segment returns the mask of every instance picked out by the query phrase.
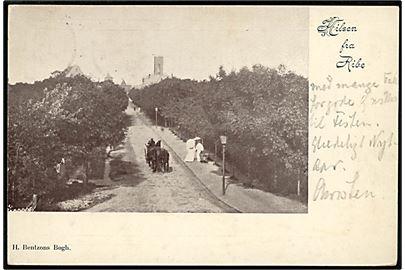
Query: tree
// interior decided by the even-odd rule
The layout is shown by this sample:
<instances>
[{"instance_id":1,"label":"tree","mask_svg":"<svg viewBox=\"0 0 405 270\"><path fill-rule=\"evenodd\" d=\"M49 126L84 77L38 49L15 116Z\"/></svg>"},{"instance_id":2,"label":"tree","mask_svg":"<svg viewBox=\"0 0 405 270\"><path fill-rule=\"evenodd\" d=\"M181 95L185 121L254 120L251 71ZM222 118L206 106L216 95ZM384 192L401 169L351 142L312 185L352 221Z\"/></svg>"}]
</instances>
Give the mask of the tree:
<instances>
[{"instance_id":1,"label":"tree","mask_svg":"<svg viewBox=\"0 0 405 270\"><path fill-rule=\"evenodd\" d=\"M216 76L218 79L222 79L226 77L226 73L223 66L221 65L219 68L219 70Z\"/></svg>"},{"instance_id":2,"label":"tree","mask_svg":"<svg viewBox=\"0 0 405 270\"><path fill-rule=\"evenodd\" d=\"M296 193L297 181L301 174L307 170L307 125L308 79L290 72L286 73L286 66L280 65L278 69L272 69L258 64L253 66L251 70L245 67L236 72L232 72L227 75L222 65L215 79L199 82L176 79L168 79L140 90L134 90L129 93L133 101L144 110L150 117L154 119L154 106L160 107L161 117L172 119L178 128L179 132L188 136L204 136L204 141L212 144L217 140L219 135L226 134L230 142L237 147L228 146L229 159L239 168L248 172L253 178L257 178L263 187L274 192L286 194Z\"/></svg>"},{"instance_id":3,"label":"tree","mask_svg":"<svg viewBox=\"0 0 405 270\"><path fill-rule=\"evenodd\" d=\"M56 175L55 166L64 156L79 160L88 166L89 156L95 148L118 143L125 137L127 121L124 111L127 106L127 98L125 92L119 86L109 82L98 84L81 75L70 77L54 73L52 78L46 79L33 85L24 84L19 86L19 92L12 92L16 89L11 87L10 91L15 99L11 99L8 114L7 168L8 174L10 203L17 205L26 203L32 193L53 195L55 188L60 188ZM29 91L22 89L36 89L40 86L45 86L41 92L36 90L35 96Z\"/></svg>"}]
</instances>

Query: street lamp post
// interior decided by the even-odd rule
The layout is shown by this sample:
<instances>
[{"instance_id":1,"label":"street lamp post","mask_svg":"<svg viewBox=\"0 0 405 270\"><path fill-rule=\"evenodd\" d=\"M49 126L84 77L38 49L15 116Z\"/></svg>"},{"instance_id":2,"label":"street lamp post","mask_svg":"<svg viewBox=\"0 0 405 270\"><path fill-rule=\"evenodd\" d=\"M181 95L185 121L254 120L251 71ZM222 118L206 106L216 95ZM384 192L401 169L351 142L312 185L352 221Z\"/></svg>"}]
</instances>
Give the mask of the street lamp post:
<instances>
[{"instance_id":1,"label":"street lamp post","mask_svg":"<svg viewBox=\"0 0 405 270\"><path fill-rule=\"evenodd\" d=\"M157 115L158 109L159 108L155 107L155 125L157 129Z\"/></svg>"},{"instance_id":2,"label":"street lamp post","mask_svg":"<svg viewBox=\"0 0 405 270\"><path fill-rule=\"evenodd\" d=\"M301 195L301 170L299 167L298 171L298 175L297 188L297 196L300 197ZM304 135L306 131L304 130L296 130L295 132L296 136L300 136Z\"/></svg>"},{"instance_id":3,"label":"street lamp post","mask_svg":"<svg viewBox=\"0 0 405 270\"><path fill-rule=\"evenodd\" d=\"M225 195L225 191L226 187L225 182L225 150L227 141L227 137L225 136L220 136L220 140L222 145L222 191L223 195Z\"/></svg>"}]
</instances>

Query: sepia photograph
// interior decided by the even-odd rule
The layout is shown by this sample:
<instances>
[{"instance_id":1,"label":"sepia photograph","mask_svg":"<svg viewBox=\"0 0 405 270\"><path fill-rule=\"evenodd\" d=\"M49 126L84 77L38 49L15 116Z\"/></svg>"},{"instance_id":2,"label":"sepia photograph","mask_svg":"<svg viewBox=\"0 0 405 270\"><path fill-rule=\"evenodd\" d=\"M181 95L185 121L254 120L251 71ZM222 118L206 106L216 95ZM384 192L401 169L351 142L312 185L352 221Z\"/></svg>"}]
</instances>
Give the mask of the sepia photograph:
<instances>
[{"instance_id":1,"label":"sepia photograph","mask_svg":"<svg viewBox=\"0 0 405 270\"><path fill-rule=\"evenodd\" d=\"M308 213L308 34L309 9L305 7L228 8L220 6L93 6L11 5L9 9L8 46L7 131L7 205L9 211L118 212L213 213Z\"/></svg>"},{"instance_id":2,"label":"sepia photograph","mask_svg":"<svg viewBox=\"0 0 405 270\"><path fill-rule=\"evenodd\" d=\"M181 266L366 267L397 267L401 265L401 222L400 110L401 68L400 2L360 2L327 4L267 3L211 3L165 5L161 2L145 3L99 1L82 3L4 2L4 139L4 243L4 267L41 266L119 267Z\"/></svg>"}]
</instances>

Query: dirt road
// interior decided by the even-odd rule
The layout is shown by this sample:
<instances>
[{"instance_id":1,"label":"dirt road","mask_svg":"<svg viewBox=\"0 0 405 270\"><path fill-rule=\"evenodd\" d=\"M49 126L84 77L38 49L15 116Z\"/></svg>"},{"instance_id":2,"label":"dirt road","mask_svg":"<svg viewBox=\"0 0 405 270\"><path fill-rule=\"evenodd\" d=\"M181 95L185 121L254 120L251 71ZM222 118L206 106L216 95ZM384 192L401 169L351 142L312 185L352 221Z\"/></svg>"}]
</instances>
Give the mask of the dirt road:
<instances>
[{"instance_id":1,"label":"dirt road","mask_svg":"<svg viewBox=\"0 0 405 270\"><path fill-rule=\"evenodd\" d=\"M122 159L134 163L137 168L137 173L128 178L122 183L116 183L115 189L104 190L98 192L110 193L113 197L86 210L92 212L194 212L202 213L207 212L214 213L231 211L208 193L193 177L180 161L178 161L171 152L170 165L174 170L169 173L153 173L144 160L144 145L152 136L156 141L156 136L153 130L155 127L149 126L142 121L140 113L135 112L131 104L130 104L126 112L131 118L132 124L129 128L126 140L124 147L121 151Z\"/></svg>"}]
</instances>

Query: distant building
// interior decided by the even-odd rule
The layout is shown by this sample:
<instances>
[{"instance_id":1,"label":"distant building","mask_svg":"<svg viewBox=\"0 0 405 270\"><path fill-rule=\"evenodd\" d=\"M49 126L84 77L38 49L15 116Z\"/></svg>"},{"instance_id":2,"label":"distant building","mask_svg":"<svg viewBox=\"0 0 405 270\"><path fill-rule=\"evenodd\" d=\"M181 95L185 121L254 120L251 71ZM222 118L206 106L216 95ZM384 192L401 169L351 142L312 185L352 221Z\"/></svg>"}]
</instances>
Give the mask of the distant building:
<instances>
[{"instance_id":1,"label":"distant building","mask_svg":"<svg viewBox=\"0 0 405 270\"><path fill-rule=\"evenodd\" d=\"M104 80L105 81L113 81L113 78L108 72Z\"/></svg>"},{"instance_id":2,"label":"distant building","mask_svg":"<svg viewBox=\"0 0 405 270\"><path fill-rule=\"evenodd\" d=\"M168 75L164 74L163 69L163 65L164 61L163 56L154 56L154 72L153 74L149 74L146 76L142 78L142 84L136 87L141 88L142 88L146 86L160 82L160 81L169 77Z\"/></svg>"},{"instance_id":3,"label":"distant building","mask_svg":"<svg viewBox=\"0 0 405 270\"><path fill-rule=\"evenodd\" d=\"M89 79L89 76L84 75L79 66L77 65L71 65L73 66L68 66L65 70L61 71L59 71L57 70L51 73L51 77L54 78L62 75L63 76L72 78L79 75L88 77Z\"/></svg>"},{"instance_id":4,"label":"distant building","mask_svg":"<svg viewBox=\"0 0 405 270\"><path fill-rule=\"evenodd\" d=\"M54 78L60 76L62 73L62 71L59 71L57 70L51 73L51 77Z\"/></svg>"},{"instance_id":5,"label":"distant building","mask_svg":"<svg viewBox=\"0 0 405 270\"><path fill-rule=\"evenodd\" d=\"M155 56L154 59L154 75L158 75L163 76L163 56Z\"/></svg>"},{"instance_id":6,"label":"distant building","mask_svg":"<svg viewBox=\"0 0 405 270\"><path fill-rule=\"evenodd\" d=\"M63 71L63 74L67 77L74 77L78 75L84 75L79 66L77 65L72 65L74 66L70 66Z\"/></svg>"},{"instance_id":7,"label":"distant building","mask_svg":"<svg viewBox=\"0 0 405 270\"><path fill-rule=\"evenodd\" d=\"M120 85L121 89L122 88L128 93L132 87L132 85L126 84L125 80L122 80L121 84Z\"/></svg>"}]
</instances>

